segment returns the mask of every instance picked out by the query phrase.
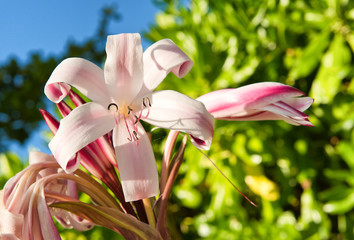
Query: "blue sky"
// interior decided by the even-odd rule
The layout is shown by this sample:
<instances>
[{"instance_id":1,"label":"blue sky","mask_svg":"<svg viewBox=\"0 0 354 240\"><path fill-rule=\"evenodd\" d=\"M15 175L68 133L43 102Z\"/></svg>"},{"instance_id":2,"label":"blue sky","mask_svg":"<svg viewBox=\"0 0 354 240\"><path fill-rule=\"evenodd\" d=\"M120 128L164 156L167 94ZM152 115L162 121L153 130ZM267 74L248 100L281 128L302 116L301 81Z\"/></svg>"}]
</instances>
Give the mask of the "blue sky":
<instances>
[{"instance_id":1,"label":"blue sky","mask_svg":"<svg viewBox=\"0 0 354 240\"><path fill-rule=\"evenodd\" d=\"M22 60L26 60L29 52L35 50L39 50L44 54L59 53L63 50L69 38L79 42L93 35L98 26L100 15L100 10L103 6L115 3L118 7L118 11L122 17L120 21L109 26L109 32L113 34L123 32L142 32L147 29L154 21L154 17L159 9L149 0L123 0L119 1L107 0L61 0L59 1L47 0L25 1L16 0L0 1L0 30L1 34L0 43L0 63L7 59L9 55L13 54L17 56Z\"/></svg>"},{"instance_id":2,"label":"blue sky","mask_svg":"<svg viewBox=\"0 0 354 240\"><path fill-rule=\"evenodd\" d=\"M120 21L110 24L108 29L110 34L114 34L126 32L137 32L141 33L148 30L149 26L154 23L154 18L159 9L149 0L123 0L119 1L107 0L61 0L59 1L47 0L25 1L15 0L8 0L4 1L0 1L0 63L4 62L11 56L15 56L21 61L25 63L31 51L40 51L42 55L47 56L51 54L58 54L63 51L69 39L80 42L93 35L98 27L100 16L100 10L105 6L114 3L118 6L118 11L121 16ZM27 158L28 150L34 148L48 153L48 148L42 136L41 132L48 129L43 125L27 142L24 146L14 143L9 144L9 150L19 153L22 158Z\"/></svg>"}]
</instances>

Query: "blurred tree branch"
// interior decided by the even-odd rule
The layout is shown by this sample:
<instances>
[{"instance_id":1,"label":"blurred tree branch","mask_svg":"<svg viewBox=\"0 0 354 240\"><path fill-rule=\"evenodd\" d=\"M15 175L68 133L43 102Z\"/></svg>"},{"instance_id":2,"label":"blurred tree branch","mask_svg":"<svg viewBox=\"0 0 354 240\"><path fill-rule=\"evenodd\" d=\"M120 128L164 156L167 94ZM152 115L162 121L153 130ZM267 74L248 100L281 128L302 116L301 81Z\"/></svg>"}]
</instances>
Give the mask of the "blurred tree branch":
<instances>
[{"instance_id":1,"label":"blurred tree branch","mask_svg":"<svg viewBox=\"0 0 354 240\"><path fill-rule=\"evenodd\" d=\"M77 43L73 41L69 42L65 50L60 54L45 58L38 53L35 53L30 56L30 60L26 63L22 64L20 60L14 57L10 59L0 67L0 151L4 151L9 141L16 141L23 143L37 127L42 118L38 111L39 108L44 108L46 104L43 88L51 73L58 64L64 59L70 57L81 57L89 60L101 65L104 60L105 45L108 28L110 22L119 20L120 16L117 11L117 5L113 4L105 7L101 10L101 18L96 31L90 38L81 43Z\"/></svg>"}]
</instances>

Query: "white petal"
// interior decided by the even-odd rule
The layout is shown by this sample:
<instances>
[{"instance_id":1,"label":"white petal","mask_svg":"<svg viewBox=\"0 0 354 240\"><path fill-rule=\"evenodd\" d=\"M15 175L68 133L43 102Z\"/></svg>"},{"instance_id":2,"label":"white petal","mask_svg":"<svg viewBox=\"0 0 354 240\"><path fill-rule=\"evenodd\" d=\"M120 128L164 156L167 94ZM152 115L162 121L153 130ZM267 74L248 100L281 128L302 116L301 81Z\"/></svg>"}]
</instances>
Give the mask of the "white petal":
<instances>
[{"instance_id":1,"label":"white petal","mask_svg":"<svg viewBox=\"0 0 354 240\"><path fill-rule=\"evenodd\" d=\"M178 47L169 39L164 39L155 43L148 48L144 53L143 60L144 58L144 84L147 90L152 91L161 83L168 73L172 71L177 77L182 78L189 72L193 65L193 63L189 57Z\"/></svg>"},{"instance_id":2,"label":"white petal","mask_svg":"<svg viewBox=\"0 0 354 240\"><path fill-rule=\"evenodd\" d=\"M54 156L62 168L67 172L72 172L76 170L80 162L70 163L70 159L80 150L88 144L105 134L114 128L115 122L114 115L101 105L91 102L75 108L70 114L60 121L60 125L56 134L49 144L49 146Z\"/></svg>"},{"instance_id":3,"label":"white petal","mask_svg":"<svg viewBox=\"0 0 354 240\"><path fill-rule=\"evenodd\" d=\"M158 194L159 189L158 174L154 155L150 141L145 131L140 123L137 124L137 136L139 140L135 141L130 141L132 136L129 133L123 119L113 130L113 142L115 149L119 172L125 198L126 202L134 201L155 196ZM130 130L132 134L133 129Z\"/></svg>"},{"instance_id":4,"label":"white petal","mask_svg":"<svg viewBox=\"0 0 354 240\"><path fill-rule=\"evenodd\" d=\"M148 117L144 121L156 126L173 130L181 131L191 135L193 144L197 147L204 150L209 149L212 141L214 126L214 119L207 111L202 103L191 98L183 94L171 90L167 91L162 91L154 92L152 96L152 105ZM147 114L145 109L142 115Z\"/></svg>"},{"instance_id":5,"label":"white petal","mask_svg":"<svg viewBox=\"0 0 354 240\"><path fill-rule=\"evenodd\" d=\"M143 83L143 52L141 42L140 34L119 34L108 36L106 48L107 58L104 69L105 80L111 96L114 100L123 99L129 103L138 93Z\"/></svg>"},{"instance_id":6,"label":"white petal","mask_svg":"<svg viewBox=\"0 0 354 240\"><path fill-rule=\"evenodd\" d=\"M80 92L90 99L97 102L104 104L109 100L108 96L108 92L104 82L104 77L103 70L94 64L84 59L78 58L68 58L61 62L56 68L53 72L45 86L44 92L48 98L52 101L56 103L60 102L68 93L70 86L77 88Z\"/></svg>"}]
</instances>

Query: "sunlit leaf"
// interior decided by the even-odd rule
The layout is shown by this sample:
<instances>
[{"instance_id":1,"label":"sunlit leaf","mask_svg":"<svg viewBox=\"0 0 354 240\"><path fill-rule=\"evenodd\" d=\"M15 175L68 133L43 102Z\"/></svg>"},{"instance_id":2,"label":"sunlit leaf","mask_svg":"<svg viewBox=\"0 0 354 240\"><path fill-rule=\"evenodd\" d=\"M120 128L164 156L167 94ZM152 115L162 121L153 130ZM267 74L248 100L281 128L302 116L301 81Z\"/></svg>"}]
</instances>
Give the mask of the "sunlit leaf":
<instances>
[{"instance_id":1,"label":"sunlit leaf","mask_svg":"<svg viewBox=\"0 0 354 240\"><path fill-rule=\"evenodd\" d=\"M200 192L195 189L187 189L176 186L175 186L174 190L173 190L175 194L179 199L181 201L182 205L190 208L194 208L198 207L201 203L202 199Z\"/></svg>"},{"instance_id":2,"label":"sunlit leaf","mask_svg":"<svg viewBox=\"0 0 354 240\"><path fill-rule=\"evenodd\" d=\"M336 34L333 41L332 41L328 50L322 58L321 66L316 78L313 83L311 90L310 96L314 98L316 104L323 103L330 103L333 99L339 90L341 82L349 73L350 69L351 54L341 35L340 34Z\"/></svg>"},{"instance_id":3,"label":"sunlit leaf","mask_svg":"<svg viewBox=\"0 0 354 240\"><path fill-rule=\"evenodd\" d=\"M337 149L339 153L349 166L353 169L354 169L354 145L349 142L345 141L341 141L337 146Z\"/></svg>"},{"instance_id":4,"label":"sunlit leaf","mask_svg":"<svg viewBox=\"0 0 354 240\"><path fill-rule=\"evenodd\" d=\"M350 194L347 195L347 196L340 200L334 201L330 201L323 206L324 211L331 214L342 214L351 211L354 207L354 190L352 190Z\"/></svg>"},{"instance_id":5,"label":"sunlit leaf","mask_svg":"<svg viewBox=\"0 0 354 240\"><path fill-rule=\"evenodd\" d=\"M274 201L278 199L280 195L278 187L275 183L263 175L247 175L245 179L246 184L247 184L254 193L270 201Z\"/></svg>"},{"instance_id":6,"label":"sunlit leaf","mask_svg":"<svg viewBox=\"0 0 354 240\"><path fill-rule=\"evenodd\" d=\"M303 50L300 55L295 61L290 71L289 76L290 79L295 80L308 75L317 67L320 61L324 51L328 47L329 41L329 30L324 30L323 32L312 38L308 45Z\"/></svg>"}]
</instances>

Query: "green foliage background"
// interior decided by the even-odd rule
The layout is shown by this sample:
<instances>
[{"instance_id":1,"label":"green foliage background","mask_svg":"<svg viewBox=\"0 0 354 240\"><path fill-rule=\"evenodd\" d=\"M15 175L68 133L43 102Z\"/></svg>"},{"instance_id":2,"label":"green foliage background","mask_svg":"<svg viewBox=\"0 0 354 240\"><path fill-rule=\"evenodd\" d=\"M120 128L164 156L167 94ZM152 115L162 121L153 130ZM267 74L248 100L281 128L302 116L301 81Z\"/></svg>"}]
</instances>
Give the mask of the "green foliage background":
<instances>
[{"instance_id":1,"label":"green foliage background","mask_svg":"<svg viewBox=\"0 0 354 240\"><path fill-rule=\"evenodd\" d=\"M172 197L173 203L170 207L172 223L183 239L353 239L354 214L352 210L354 205L354 82L353 62L354 40L354 3L350 1L270 1L240 1L230 0L218 1L196 0L190 2L190 8L185 7L181 1L164 1L166 11L157 16L156 23L145 36L154 42L162 38L170 38L194 60L194 68L182 81L171 76L160 88L177 90L195 98L210 91L222 88L232 88L256 82L269 81L281 82L297 87L316 100L308 112L315 128L289 126L283 122L235 122L217 121L212 148L207 154L235 184L260 206L256 209L244 199L198 151L191 147L187 149L186 161L182 168Z\"/></svg>"},{"instance_id":2,"label":"green foliage background","mask_svg":"<svg viewBox=\"0 0 354 240\"><path fill-rule=\"evenodd\" d=\"M176 90L195 98L210 91L222 88L233 88L256 82L271 81L280 82L294 86L315 99L314 105L306 111L315 127L295 127L280 121L248 122L236 122L216 121L215 134L211 150L206 153L218 166L259 208L254 207L243 198L202 154L192 146L187 147L184 161L174 188L169 207L171 232L174 239L354 239L354 83L353 59L354 45L354 2L349 0L295 0L266 1L228 0L219 1L191 0L187 6L184 1L162 0L157 2L163 11L156 17L156 22L144 36L153 42L165 38L170 38L190 56L194 62L193 70L182 80L170 75L159 88ZM163 143L153 141L158 161L161 155ZM0 172L1 185L10 175L9 171ZM153 132L153 140L167 134L160 130ZM10 158L3 154L1 160L1 169ZM92 232L82 239L95 239Z\"/></svg>"}]
</instances>

